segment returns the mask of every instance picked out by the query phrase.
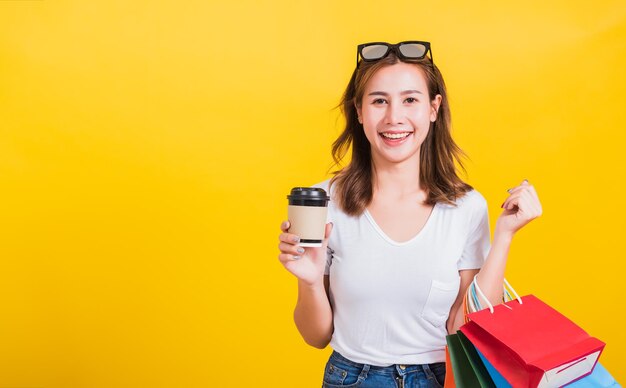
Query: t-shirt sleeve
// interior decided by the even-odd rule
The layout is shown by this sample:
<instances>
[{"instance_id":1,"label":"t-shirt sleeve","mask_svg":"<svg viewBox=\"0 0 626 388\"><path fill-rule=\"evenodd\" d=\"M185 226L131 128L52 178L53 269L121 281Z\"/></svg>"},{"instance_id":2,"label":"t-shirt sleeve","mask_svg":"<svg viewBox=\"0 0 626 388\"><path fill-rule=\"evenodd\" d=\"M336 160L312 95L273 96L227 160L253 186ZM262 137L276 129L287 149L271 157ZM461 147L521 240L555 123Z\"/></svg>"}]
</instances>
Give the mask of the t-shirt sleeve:
<instances>
[{"instance_id":1,"label":"t-shirt sleeve","mask_svg":"<svg viewBox=\"0 0 626 388\"><path fill-rule=\"evenodd\" d=\"M327 247L327 255L325 267L324 275L329 275L330 273L330 267L332 263L332 258L333 250L329 247Z\"/></svg>"},{"instance_id":2,"label":"t-shirt sleeve","mask_svg":"<svg viewBox=\"0 0 626 388\"><path fill-rule=\"evenodd\" d=\"M457 264L458 270L469 269L477 269L481 268L485 260L490 249L490 231L488 210L487 203L482 195L476 193L477 196L476 201L472 201L473 208L471 218L469 225L469 234L460 259Z\"/></svg>"}]
</instances>

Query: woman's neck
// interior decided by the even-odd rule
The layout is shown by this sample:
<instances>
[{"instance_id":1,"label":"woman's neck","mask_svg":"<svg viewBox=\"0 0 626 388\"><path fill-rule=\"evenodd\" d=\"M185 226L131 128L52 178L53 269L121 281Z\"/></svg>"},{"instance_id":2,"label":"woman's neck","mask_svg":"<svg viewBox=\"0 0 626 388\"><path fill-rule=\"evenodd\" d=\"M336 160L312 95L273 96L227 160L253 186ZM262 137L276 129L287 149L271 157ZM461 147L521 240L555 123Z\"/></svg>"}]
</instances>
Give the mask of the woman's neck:
<instances>
[{"instance_id":1,"label":"woman's neck","mask_svg":"<svg viewBox=\"0 0 626 388\"><path fill-rule=\"evenodd\" d=\"M420 186L420 178L419 174L420 168L418 159L411 158L400 163L376 163L373 173L373 188L375 197L391 198L399 199L418 194L422 194L422 189Z\"/></svg>"}]
</instances>

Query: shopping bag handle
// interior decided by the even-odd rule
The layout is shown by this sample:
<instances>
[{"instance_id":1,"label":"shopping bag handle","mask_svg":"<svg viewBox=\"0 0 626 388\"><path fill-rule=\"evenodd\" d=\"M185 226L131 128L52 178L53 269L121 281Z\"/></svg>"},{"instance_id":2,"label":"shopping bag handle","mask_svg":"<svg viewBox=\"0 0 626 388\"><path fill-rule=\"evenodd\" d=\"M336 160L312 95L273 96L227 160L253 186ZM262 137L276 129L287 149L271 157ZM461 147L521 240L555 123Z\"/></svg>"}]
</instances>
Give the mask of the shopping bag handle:
<instances>
[{"instance_id":1,"label":"shopping bag handle","mask_svg":"<svg viewBox=\"0 0 626 388\"><path fill-rule=\"evenodd\" d=\"M505 278L503 287L504 293L504 297L505 301L513 300L507 288L508 287L514 295L520 304L523 304L522 300L515 290ZM494 313L494 309L493 306L488 299L484 294L478 285L477 280L477 275L475 275L472 282L471 287L476 290L479 296L483 298L491 313ZM470 303L477 311L481 309L480 302L476 297L470 300L474 303Z\"/></svg>"}]
</instances>

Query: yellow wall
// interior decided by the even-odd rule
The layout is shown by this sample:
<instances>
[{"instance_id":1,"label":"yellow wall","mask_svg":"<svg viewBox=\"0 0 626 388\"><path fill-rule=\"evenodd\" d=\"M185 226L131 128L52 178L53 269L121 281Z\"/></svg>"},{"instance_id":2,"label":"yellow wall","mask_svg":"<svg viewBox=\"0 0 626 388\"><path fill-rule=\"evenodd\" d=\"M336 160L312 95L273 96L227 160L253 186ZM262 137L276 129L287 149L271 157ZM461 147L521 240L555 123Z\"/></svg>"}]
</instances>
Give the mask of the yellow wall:
<instances>
[{"instance_id":1,"label":"yellow wall","mask_svg":"<svg viewBox=\"0 0 626 388\"><path fill-rule=\"evenodd\" d=\"M470 156L468 181L488 199L493 226L508 188L527 178L537 187L545 214L520 232L513 244L507 276L520 292L536 294L608 344L600 361L621 381L626 382L623 327L624 221L626 118L624 107L626 52L626 7L623 1L507 3L495 2L415 2L313 1L307 2L1 1L0 10L0 387L131 387L320 386L323 366L330 351L310 348L300 339L291 318L296 296L295 279L278 263L277 237L287 209L286 195L292 186L314 184L328 177L331 144L341 127L336 106L355 64L355 45L365 41L431 40L436 62L445 75L451 99L455 138Z\"/></svg>"}]
</instances>

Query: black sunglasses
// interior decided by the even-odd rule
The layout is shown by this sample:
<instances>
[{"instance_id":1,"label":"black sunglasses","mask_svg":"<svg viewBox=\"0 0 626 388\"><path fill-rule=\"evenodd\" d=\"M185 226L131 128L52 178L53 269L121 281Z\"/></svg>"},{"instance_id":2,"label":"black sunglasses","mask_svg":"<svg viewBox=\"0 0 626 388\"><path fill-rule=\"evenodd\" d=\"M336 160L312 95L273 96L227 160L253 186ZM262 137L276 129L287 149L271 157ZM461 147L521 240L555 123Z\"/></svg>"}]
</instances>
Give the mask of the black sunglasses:
<instances>
[{"instance_id":1,"label":"black sunglasses","mask_svg":"<svg viewBox=\"0 0 626 388\"><path fill-rule=\"evenodd\" d=\"M384 42L374 42L359 44L357 48L357 69L359 65L359 56L361 57L362 61L371 62L384 58L393 50L396 55L402 59L423 59L430 50L430 59L434 70L434 63L432 51L429 42L421 41L404 41L396 44L392 44Z\"/></svg>"}]
</instances>

